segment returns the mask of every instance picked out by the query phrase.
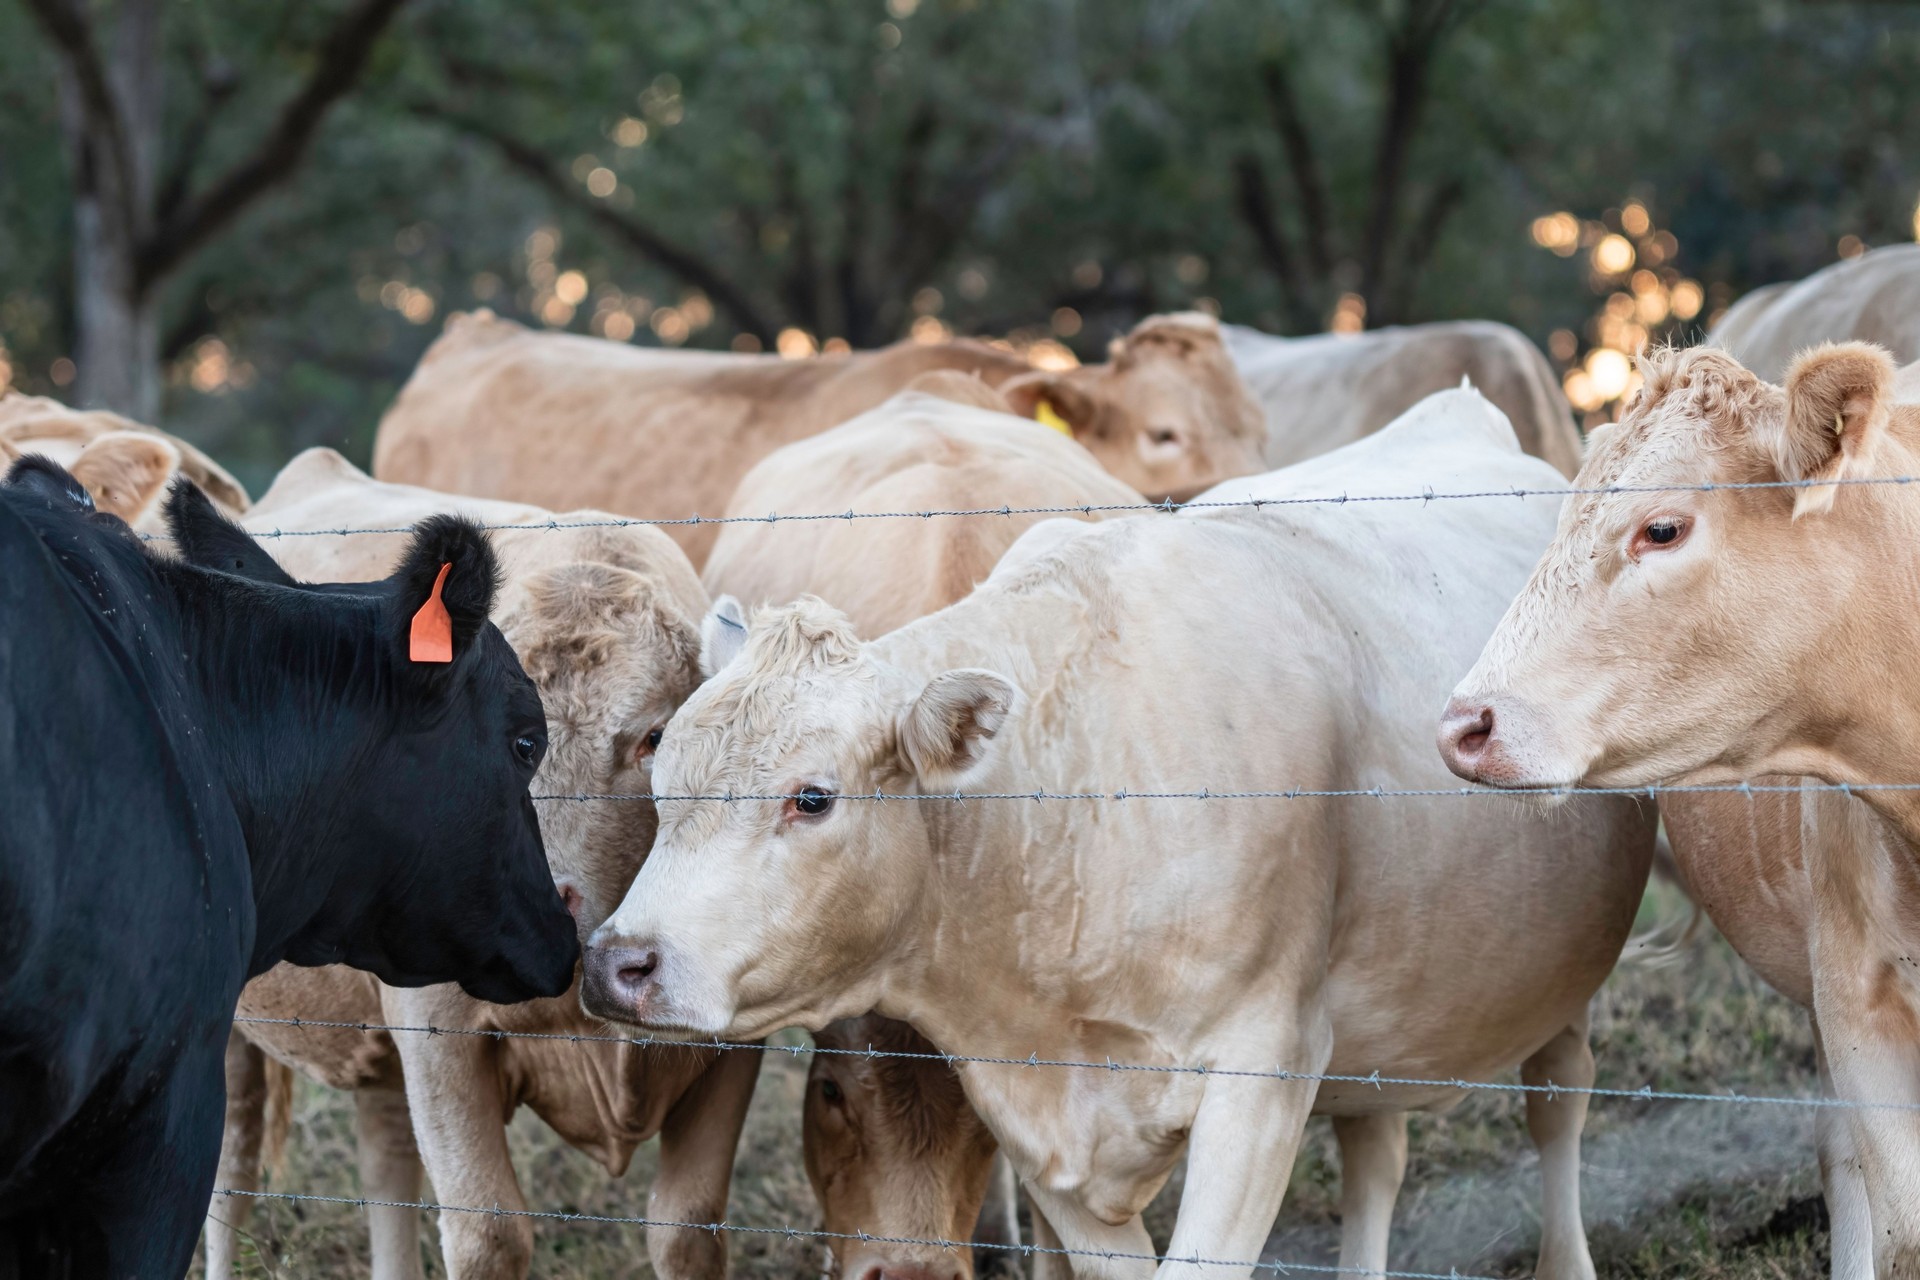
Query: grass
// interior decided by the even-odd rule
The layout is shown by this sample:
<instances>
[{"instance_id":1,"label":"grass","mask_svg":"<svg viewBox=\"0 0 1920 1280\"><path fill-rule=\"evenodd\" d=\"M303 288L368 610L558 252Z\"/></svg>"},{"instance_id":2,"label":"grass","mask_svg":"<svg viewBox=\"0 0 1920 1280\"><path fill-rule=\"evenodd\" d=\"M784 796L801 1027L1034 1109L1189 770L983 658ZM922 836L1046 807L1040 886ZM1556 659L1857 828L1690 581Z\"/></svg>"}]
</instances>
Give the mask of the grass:
<instances>
[{"instance_id":1,"label":"grass","mask_svg":"<svg viewBox=\"0 0 1920 1280\"><path fill-rule=\"evenodd\" d=\"M1590 1242L1601 1275L1662 1280L1811 1280L1826 1275L1826 1228L1805 1109L1602 1099L1590 1111L1585 1148L1585 1193ZM1802 1013L1751 975L1721 939L1710 934L1666 967L1622 967L1595 1000L1593 1038L1602 1086L1727 1093L1812 1094L1816 1084L1811 1037ZM1476 1094L1447 1115L1414 1117L1409 1173L1396 1216L1394 1265L1502 1276L1528 1274L1537 1237L1538 1184L1521 1101L1512 1095ZM814 1228L820 1218L799 1162L799 1118L805 1058L768 1054L738 1157L729 1221ZM253 1215L246 1275L354 1279L369 1275L364 1225L352 1206L262 1202ZM523 1110L509 1130L523 1184L532 1207L611 1216L643 1216L655 1152L645 1147L624 1180L613 1180ZM275 1187L333 1195L355 1195L351 1104L344 1096L301 1082L287 1168ZM1338 1165L1328 1125L1318 1120L1309 1129L1269 1256L1311 1262L1330 1261L1337 1236ZM539 1224L533 1275L569 1280L651 1275L640 1228L611 1224ZM815 1276L822 1261L817 1243L743 1233L732 1238L733 1272L743 1278ZM1178 1207L1178 1173L1146 1215L1150 1231L1164 1245ZM422 1243L430 1276L444 1276L431 1215L423 1215ZM1647 918L1676 905L1658 887L1649 893Z\"/></svg>"}]
</instances>

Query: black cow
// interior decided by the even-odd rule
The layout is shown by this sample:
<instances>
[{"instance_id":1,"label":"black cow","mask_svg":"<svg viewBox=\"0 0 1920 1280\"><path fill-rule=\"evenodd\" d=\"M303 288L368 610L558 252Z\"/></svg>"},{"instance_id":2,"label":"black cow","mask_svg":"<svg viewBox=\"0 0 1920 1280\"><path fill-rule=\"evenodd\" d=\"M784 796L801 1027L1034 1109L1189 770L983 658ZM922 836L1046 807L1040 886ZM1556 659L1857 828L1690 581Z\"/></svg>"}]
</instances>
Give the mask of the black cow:
<instances>
[{"instance_id":1,"label":"black cow","mask_svg":"<svg viewBox=\"0 0 1920 1280\"><path fill-rule=\"evenodd\" d=\"M387 582L328 588L299 587L187 483L175 487L166 512L183 559L152 552L50 462L24 458L0 488L0 1277L178 1277L187 1269L215 1175L223 1121L223 1050L243 982L280 961L354 964L400 986L454 981L490 1002L559 995L571 984L576 958L575 928L553 887L527 787L547 745L541 704L510 648L488 619L498 571L488 540L474 525L443 516L420 524L401 568ZM410 661L409 627L443 566L453 654L446 664Z\"/></svg>"}]
</instances>

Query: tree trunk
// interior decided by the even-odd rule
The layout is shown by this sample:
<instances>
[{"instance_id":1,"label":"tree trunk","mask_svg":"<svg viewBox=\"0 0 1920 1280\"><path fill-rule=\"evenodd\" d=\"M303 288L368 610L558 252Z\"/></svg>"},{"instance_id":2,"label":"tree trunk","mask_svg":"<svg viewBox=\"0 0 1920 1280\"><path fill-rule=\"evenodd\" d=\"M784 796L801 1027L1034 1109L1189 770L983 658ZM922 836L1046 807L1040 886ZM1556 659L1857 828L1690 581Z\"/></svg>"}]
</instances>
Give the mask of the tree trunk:
<instances>
[{"instance_id":1,"label":"tree trunk","mask_svg":"<svg viewBox=\"0 0 1920 1280\"><path fill-rule=\"evenodd\" d=\"M162 122L161 0L122 0L109 44L105 72L115 100L123 106L119 121L128 164L125 174L114 165L110 141L87 116L73 65L63 65L60 74L62 121L74 177L75 362L79 376L73 399L80 407L110 409L147 424L159 421L161 381L156 293L140 280L139 258L153 201ZM129 179L130 190L120 191L122 177Z\"/></svg>"}]
</instances>

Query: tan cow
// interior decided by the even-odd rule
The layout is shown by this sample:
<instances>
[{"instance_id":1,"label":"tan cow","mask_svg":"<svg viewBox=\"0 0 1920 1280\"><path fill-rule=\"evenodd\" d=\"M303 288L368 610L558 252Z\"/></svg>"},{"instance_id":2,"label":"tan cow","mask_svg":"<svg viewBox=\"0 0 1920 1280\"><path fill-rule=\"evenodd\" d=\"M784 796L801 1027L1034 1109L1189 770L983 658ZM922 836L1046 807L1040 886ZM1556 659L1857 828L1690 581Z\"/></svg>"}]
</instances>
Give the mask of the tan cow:
<instances>
[{"instance_id":1,"label":"tan cow","mask_svg":"<svg viewBox=\"0 0 1920 1280\"><path fill-rule=\"evenodd\" d=\"M1109 475L1067 436L1011 414L1006 398L977 378L945 370L921 377L907 391L845 425L777 450L744 478L728 513L794 511L967 511L999 506L1089 506L1091 519L1141 506L1145 499ZM827 1053L815 1057L805 1120L806 1164L830 1232L912 1239L968 1240L1006 1246L1020 1242L1011 1172L1002 1159L989 1171L996 1145L963 1096L950 1070L940 1063L858 1063ZM861 636L875 637L961 599L985 578L1019 536L1044 517L1023 513L1004 517L885 518L725 526L702 575L708 590L759 605L816 595L844 611ZM967 1275L965 1252L869 1241L854 1249L834 1249L828 1272L857 1279L878 1266L886 1277ZM933 1047L902 1023L871 1016L837 1022L818 1034L824 1048L880 1044L931 1054Z\"/></svg>"},{"instance_id":2,"label":"tan cow","mask_svg":"<svg viewBox=\"0 0 1920 1280\"><path fill-rule=\"evenodd\" d=\"M1895 368L1882 348L1853 342L1816 348L1796 360L1778 387L1714 348L1655 352L1641 360L1645 385L1619 424L1596 432L1578 487L1628 491L1585 494L1569 501L1554 543L1450 702L1440 735L1442 754L1460 775L1503 787L1717 785L1752 780L1787 792L1663 797L1677 861L1716 924L1765 978L1812 1012L1824 1083L1840 1100L1920 1105L1920 792L1872 786L1920 782L1920 698L1911 675L1920 642L1920 498L1909 485L1874 481L1920 475L1920 405L1895 403ZM1913 1110L1822 1111L1818 1131L1837 1277L1908 1276L1920 1269L1920 1114ZM1848 785L1864 805L1780 775Z\"/></svg>"},{"instance_id":3,"label":"tan cow","mask_svg":"<svg viewBox=\"0 0 1920 1280\"><path fill-rule=\"evenodd\" d=\"M1456 796L1359 800L1311 793L1368 787L1433 787L1447 780L1431 749L1431 710L1498 618L1553 528L1553 499L1482 503L1287 504L1033 528L962 602L863 645L838 613L815 601L761 612L744 636L710 614L701 664L713 673L668 725L655 770L660 793L723 799L663 800L657 843L626 901L589 940L582 1000L602 1014L685 1035L755 1035L866 1011L909 1020L944 1051L979 1058L1069 1060L1087 1068L961 1063L962 1085L1085 1277L1154 1273L1141 1213L1184 1152L1188 1180L1161 1277L1247 1276L1272 1227L1309 1111L1335 1114L1346 1173L1342 1265L1384 1267L1392 1203L1404 1169L1406 1110L1450 1105L1459 1088L1300 1081L1279 1071L1487 1080L1518 1067L1530 1083L1591 1083L1585 1009L1625 940L1646 876L1654 821L1631 802L1580 799L1565 822L1547 825L1515 806ZM1553 469L1522 455L1504 419L1476 393L1435 395L1388 430L1310 463L1215 490L1223 498L1422 491L1430 483L1552 489ZM1578 1142L1585 1097L1540 1093L1527 1106L1546 1184L1541 1276L1592 1276L1578 1209ZM1115 1072L1106 1063L1208 1070ZM1104 799L1029 799L1036 790ZM954 800L953 791L1023 798Z\"/></svg>"},{"instance_id":4,"label":"tan cow","mask_svg":"<svg viewBox=\"0 0 1920 1280\"><path fill-rule=\"evenodd\" d=\"M660 1136L660 1170L650 1194L655 1217L716 1222L725 1216L734 1147L755 1082L758 1054L600 1042L413 1035L242 1022L248 1043L229 1050L230 1113L220 1186L258 1187L264 1077L259 1048L330 1087L355 1090L363 1192L368 1198L407 1202L420 1199L422 1165L442 1203L525 1208L506 1145L504 1121L523 1104L617 1177L641 1142ZM551 742L532 789L536 795L646 793L658 731L697 681L697 624L707 600L683 554L658 531L643 527L540 528L608 520L602 513L545 511L376 483L328 449L296 457L245 520L253 532L405 527L429 513L453 510L504 528L491 534L506 576L494 617L540 692ZM302 969L283 964L247 985L240 1016L605 1037L610 1029L581 1012L576 993L514 1006L485 1005L450 986L398 991L346 968ZM656 818L650 802L541 802L543 835L557 881L585 936L619 903L651 842ZM456 1277L525 1277L534 1233L529 1219L447 1212L439 1222L449 1272ZM351 581L382 576L405 540L379 533L266 538L265 544L290 572L308 580ZM654 1229L648 1250L661 1276L717 1278L725 1273L726 1240L712 1233ZM370 1209L376 1276L389 1280L421 1275L415 1210ZM230 1275L234 1229L246 1214L246 1198L215 1196L208 1228L209 1275Z\"/></svg>"},{"instance_id":5,"label":"tan cow","mask_svg":"<svg viewBox=\"0 0 1920 1280\"><path fill-rule=\"evenodd\" d=\"M1267 416L1266 466L1281 468L1347 444L1388 424L1428 394L1460 386L1463 377L1506 414L1524 450L1571 477L1580 465L1582 445L1567 402L1545 357L1527 337L1506 325L1484 321L1458 321L1379 329L1358 334L1281 338L1240 326L1225 326L1225 342L1244 382Z\"/></svg>"},{"instance_id":6,"label":"tan cow","mask_svg":"<svg viewBox=\"0 0 1920 1280\"><path fill-rule=\"evenodd\" d=\"M774 449L832 427L874 407L926 372L942 368L976 372L992 384L1011 381L1029 415L1045 400L1114 475L1144 492L1185 494L1220 479L1259 469L1258 417L1219 345L1217 326L1207 317L1153 317L1118 344L1111 364L1060 375L1032 372L1024 360L980 342L905 343L840 359L784 360L777 357L647 349L574 335L537 333L485 311L452 317L380 425L373 466L379 478L556 508L589 505L645 518L719 514L745 472ZM667 527L697 565L703 564L718 531L709 525Z\"/></svg>"},{"instance_id":7,"label":"tan cow","mask_svg":"<svg viewBox=\"0 0 1920 1280\"><path fill-rule=\"evenodd\" d=\"M245 489L219 465L186 441L105 411L76 410L51 399L15 393L0 396L0 469L25 453L44 454L68 469L93 497L98 509L118 516L146 532L164 531L158 513L165 493L175 475L187 475L229 516L244 512L250 503Z\"/></svg>"},{"instance_id":8,"label":"tan cow","mask_svg":"<svg viewBox=\"0 0 1920 1280\"><path fill-rule=\"evenodd\" d=\"M1824 342L1854 339L1875 342L1889 349L1898 364L1920 361L1920 243L1882 247L1833 263L1801 281L1761 287L1739 300L1707 335L1707 344L1723 348L1762 379L1780 380L1797 354Z\"/></svg>"}]
</instances>

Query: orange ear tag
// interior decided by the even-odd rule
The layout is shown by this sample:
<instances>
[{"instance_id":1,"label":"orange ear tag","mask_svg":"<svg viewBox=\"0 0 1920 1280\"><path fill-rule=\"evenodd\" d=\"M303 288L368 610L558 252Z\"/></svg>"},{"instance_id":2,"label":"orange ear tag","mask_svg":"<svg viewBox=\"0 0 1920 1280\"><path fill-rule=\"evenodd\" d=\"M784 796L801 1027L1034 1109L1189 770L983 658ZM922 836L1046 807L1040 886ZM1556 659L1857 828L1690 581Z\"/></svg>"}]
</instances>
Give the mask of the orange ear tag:
<instances>
[{"instance_id":1,"label":"orange ear tag","mask_svg":"<svg viewBox=\"0 0 1920 1280\"><path fill-rule=\"evenodd\" d=\"M450 562L442 565L428 598L411 620L409 657L412 661L423 663L450 663L453 659L451 619L442 599L442 590L451 567Z\"/></svg>"}]
</instances>

